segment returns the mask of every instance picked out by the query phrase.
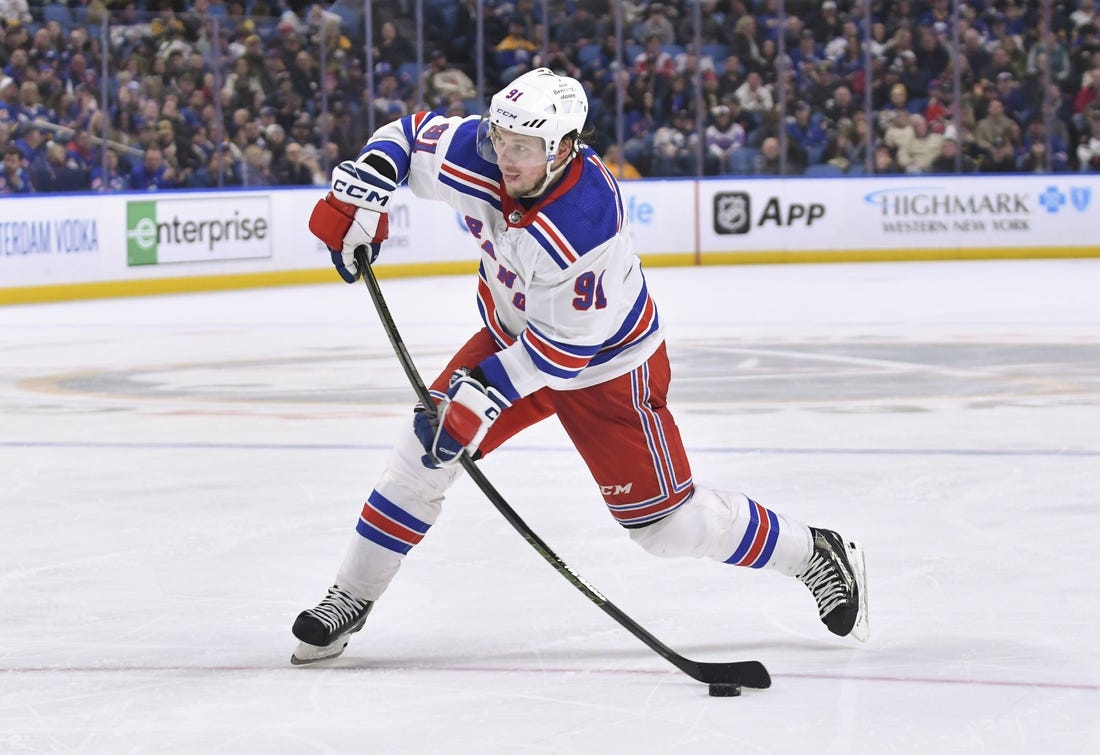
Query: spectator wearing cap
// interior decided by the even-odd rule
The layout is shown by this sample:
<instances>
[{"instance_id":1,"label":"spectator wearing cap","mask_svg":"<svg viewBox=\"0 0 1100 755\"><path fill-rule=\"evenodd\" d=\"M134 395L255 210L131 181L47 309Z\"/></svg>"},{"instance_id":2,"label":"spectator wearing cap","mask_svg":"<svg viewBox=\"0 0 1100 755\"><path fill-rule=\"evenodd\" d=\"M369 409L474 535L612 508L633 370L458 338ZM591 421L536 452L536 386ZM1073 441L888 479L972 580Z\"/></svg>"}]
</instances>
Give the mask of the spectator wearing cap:
<instances>
[{"instance_id":1,"label":"spectator wearing cap","mask_svg":"<svg viewBox=\"0 0 1100 755\"><path fill-rule=\"evenodd\" d=\"M813 33L815 39L821 41L832 40L843 36L843 20L840 16L836 2L832 0L826 0L821 5L819 11L810 15L806 21L806 25Z\"/></svg>"},{"instance_id":2,"label":"spectator wearing cap","mask_svg":"<svg viewBox=\"0 0 1100 755\"><path fill-rule=\"evenodd\" d=\"M319 144L318 138L315 132L313 118L306 112L301 112L295 120L290 131L291 139L303 145L311 144L315 146Z\"/></svg>"},{"instance_id":3,"label":"spectator wearing cap","mask_svg":"<svg viewBox=\"0 0 1100 755\"><path fill-rule=\"evenodd\" d=\"M992 99L988 106L988 114L976 123L974 132L975 142L978 148L988 152L992 147L995 141L999 139L1010 144L1014 141L1019 127L1015 122L1005 114L1003 103L997 99Z\"/></svg>"},{"instance_id":4,"label":"spectator wearing cap","mask_svg":"<svg viewBox=\"0 0 1100 755\"><path fill-rule=\"evenodd\" d=\"M661 45L670 45L676 43L676 30L669 16L669 11L663 3L653 2L647 6L644 20L640 23L637 33L640 38L645 39L654 35L658 38Z\"/></svg>"},{"instance_id":5,"label":"spectator wearing cap","mask_svg":"<svg viewBox=\"0 0 1100 755\"><path fill-rule=\"evenodd\" d=\"M1027 107L1023 94L1023 89L1012 73L1006 71L998 74L995 84L995 97L1000 100L1004 107L1006 114L1018 122L1023 122L1026 113Z\"/></svg>"},{"instance_id":6,"label":"spectator wearing cap","mask_svg":"<svg viewBox=\"0 0 1100 755\"><path fill-rule=\"evenodd\" d=\"M673 119L673 124L659 127L653 134L651 165L652 175L666 177L681 177L695 174L695 147L699 136L692 131L694 123L690 113L685 110L677 113Z\"/></svg>"},{"instance_id":7,"label":"spectator wearing cap","mask_svg":"<svg viewBox=\"0 0 1100 755\"><path fill-rule=\"evenodd\" d=\"M19 134L14 143L23 157L24 165L32 173L45 158L45 151L47 136L42 126L35 123L24 123L19 130Z\"/></svg>"},{"instance_id":8,"label":"spectator wearing cap","mask_svg":"<svg viewBox=\"0 0 1100 755\"><path fill-rule=\"evenodd\" d=\"M820 157L828 141L828 134L821 124L819 117L815 117L809 103L803 100L797 102L794 107L794 114L787 117L786 132L789 140L794 140L806 151L808 164L814 164L820 161Z\"/></svg>"},{"instance_id":9,"label":"spectator wearing cap","mask_svg":"<svg viewBox=\"0 0 1100 755\"><path fill-rule=\"evenodd\" d=\"M837 72L834 62L826 58L818 61L816 65L806 71L800 84L801 98L807 101L816 109L822 109L834 95L837 88L845 84Z\"/></svg>"},{"instance_id":10,"label":"spectator wearing cap","mask_svg":"<svg viewBox=\"0 0 1100 755\"><path fill-rule=\"evenodd\" d=\"M924 110L923 115L930 127L934 127L938 124L946 126L946 122L954 117L953 108L953 91L950 82L943 80L935 80L930 83L928 100Z\"/></svg>"},{"instance_id":11,"label":"spectator wearing cap","mask_svg":"<svg viewBox=\"0 0 1100 755\"><path fill-rule=\"evenodd\" d=\"M445 53L438 49L433 51L430 57L429 64L422 75L423 89L426 104L432 107L445 107L447 102L454 97L462 100L473 99L477 96L476 86L466 73L450 64Z\"/></svg>"},{"instance_id":12,"label":"spectator wearing cap","mask_svg":"<svg viewBox=\"0 0 1100 755\"><path fill-rule=\"evenodd\" d=\"M925 27L932 28L937 24L943 24L949 27L952 21L952 10L950 0L932 0L930 6L925 13L921 15L918 22L920 26Z\"/></svg>"},{"instance_id":13,"label":"spectator wearing cap","mask_svg":"<svg viewBox=\"0 0 1100 755\"><path fill-rule=\"evenodd\" d=\"M898 81L905 86L908 96L912 98L926 98L929 93L929 84L933 77L929 70L920 66L917 53L909 50L901 52L897 58L901 68L898 72Z\"/></svg>"},{"instance_id":14,"label":"spectator wearing cap","mask_svg":"<svg viewBox=\"0 0 1100 755\"><path fill-rule=\"evenodd\" d=\"M930 174L943 174L972 173L976 171L978 167L974 160L960 150L956 135L952 133L944 137L940 147L940 152L929 166L926 172Z\"/></svg>"},{"instance_id":15,"label":"spectator wearing cap","mask_svg":"<svg viewBox=\"0 0 1100 755\"><path fill-rule=\"evenodd\" d=\"M705 129L704 140L707 157L707 166L710 174L724 174L732 172L730 160L732 154L745 145L746 133L743 125L735 120L730 106L722 104L711 109L711 122Z\"/></svg>"},{"instance_id":16,"label":"spectator wearing cap","mask_svg":"<svg viewBox=\"0 0 1100 755\"><path fill-rule=\"evenodd\" d=\"M7 194L28 194L34 191L29 175L23 163L22 153L14 144L10 144L3 150L3 167L0 173L0 195Z\"/></svg>"},{"instance_id":17,"label":"spectator wearing cap","mask_svg":"<svg viewBox=\"0 0 1100 755\"><path fill-rule=\"evenodd\" d=\"M800 32L798 45L788 52L792 65L796 69L798 78L802 76L804 72L812 68L822 56L821 48L814 36L814 32L810 28L805 28Z\"/></svg>"},{"instance_id":18,"label":"spectator wearing cap","mask_svg":"<svg viewBox=\"0 0 1100 755\"><path fill-rule=\"evenodd\" d=\"M391 72L376 78L375 83L376 91L373 97L365 90L362 95L364 103L368 103L374 108L376 121L383 123L389 122L391 112L397 113L399 118L407 114L407 107L401 95L396 74ZM391 111L391 107L396 109Z\"/></svg>"},{"instance_id":19,"label":"spectator wearing cap","mask_svg":"<svg viewBox=\"0 0 1100 755\"><path fill-rule=\"evenodd\" d=\"M1068 154L1063 150L1058 152L1053 139L1050 142L1051 148L1048 168L1048 159L1047 142L1042 133L1042 121L1033 118L1038 125L1038 138L1032 137L1031 122L1024 136L1021 153L1018 159L1018 165L1021 172L1043 173L1048 171L1061 172L1068 169Z\"/></svg>"}]
</instances>

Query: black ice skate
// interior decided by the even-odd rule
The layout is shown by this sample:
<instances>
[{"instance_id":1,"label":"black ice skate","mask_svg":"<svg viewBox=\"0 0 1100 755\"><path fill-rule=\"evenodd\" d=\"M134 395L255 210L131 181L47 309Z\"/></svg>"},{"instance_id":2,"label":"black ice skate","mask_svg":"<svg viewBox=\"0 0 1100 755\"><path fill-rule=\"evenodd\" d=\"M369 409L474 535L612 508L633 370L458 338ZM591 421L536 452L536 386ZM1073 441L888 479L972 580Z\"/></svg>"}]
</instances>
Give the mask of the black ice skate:
<instances>
[{"instance_id":1,"label":"black ice skate","mask_svg":"<svg viewBox=\"0 0 1100 755\"><path fill-rule=\"evenodd\" d=\"M337 657L343 652L351 635L361 629L373 605L373 601L357 600L334 584L318 606L301 612L293 624L292 632L301 642L290 659L293 665L303 665Z\"/></svg>"},{"instance_id":2,"label":"black ice skate","mask_svg":"<svg viewBox=\"0 0 1100 755\"><path fill-rule=\"evenodd\" d=\"M857 542L844 540L837 532L810 527L814 549L805 570L795 576L808 587L817 602L821 619L830 631L839 636L852 636L861 642L866 640L869 635L865 565L862 547Z\"/></svg>"}]
</instances>

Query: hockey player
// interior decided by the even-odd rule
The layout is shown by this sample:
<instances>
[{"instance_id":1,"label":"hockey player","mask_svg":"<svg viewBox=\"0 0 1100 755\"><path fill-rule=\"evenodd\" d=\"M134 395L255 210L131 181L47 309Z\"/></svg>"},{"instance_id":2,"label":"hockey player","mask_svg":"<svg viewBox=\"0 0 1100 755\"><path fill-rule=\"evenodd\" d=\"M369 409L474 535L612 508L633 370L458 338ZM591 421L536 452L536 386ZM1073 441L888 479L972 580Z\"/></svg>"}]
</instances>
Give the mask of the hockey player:
<instances>
[{"instance_id":1,"label":"hockey player","mask_svg":"<svg viewBox=\"0 0 1100 755\"><path fill-rule=\"evenodd\" d=\"M738 566L774 569L803 581L816 600L822 620L834 634L865 640L868 632L863 554L859 545L829 530L813 528L767 508L742 494L695 486L679 432L665 401L670 375L661 319L632 246L618 184L596 154L581 140L589 105L581 83L543 68L525 73L494 95L486 116L459 118L421 112L380 127L354 161L343 161L334 170L330 192L315 205L309 228L330 248L337 271L350 284L361 276L354 250L368 246L372 263L387 235L387 211L394 189L406 181L417 197L446 201L461 215L481 255L477 296L484 327L462 346L430 387L438 403L435 415L420 409L398 439L376 486L368 497L334 583L320 604L299 614L291 629L300 642L291 659L297 665L339 656L390 583L407 553L424 537L441 512L444 495L461 470L461 453L479 459L534 422L556 414L594 477L612 517L643 549L662 557L703 557Z\"/></svg>"}]
</instances>

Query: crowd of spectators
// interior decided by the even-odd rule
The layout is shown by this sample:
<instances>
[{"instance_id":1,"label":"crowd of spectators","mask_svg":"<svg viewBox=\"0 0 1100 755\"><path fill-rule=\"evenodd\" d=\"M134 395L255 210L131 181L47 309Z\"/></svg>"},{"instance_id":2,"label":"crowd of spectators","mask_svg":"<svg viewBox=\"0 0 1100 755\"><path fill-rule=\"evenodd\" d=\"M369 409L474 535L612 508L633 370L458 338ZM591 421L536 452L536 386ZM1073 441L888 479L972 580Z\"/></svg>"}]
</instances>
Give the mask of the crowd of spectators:
<instances>
[{"instance_id":1,"label":"crowd of spectators","mask_svg":"<svg viewBox=\"0 0 1100 755\"><path fill-rule=\"evenodd\" d=\"M412 0L372 1L373 31L367 56L361 2L312 3L283 0L123 0L72 0L68 3L0 0L0 193L327 184L329 165L357 152L371 129L422 107L458 116L482 111L479 92L489 94L519 73L542 64L583 81L591 96L590 140L620 177L744 174L1100 171L1100 38L1094 0L975 0L953 7L951 0L871 0L869 29L861 0L786 1L781 16L778 0L689 0L663 3L628 0L484 0L479 36L475 0L422 0L425 61L417 64ZM623 33L623 50L616 43L617 12Z\"/></svg>"}]
</instances>

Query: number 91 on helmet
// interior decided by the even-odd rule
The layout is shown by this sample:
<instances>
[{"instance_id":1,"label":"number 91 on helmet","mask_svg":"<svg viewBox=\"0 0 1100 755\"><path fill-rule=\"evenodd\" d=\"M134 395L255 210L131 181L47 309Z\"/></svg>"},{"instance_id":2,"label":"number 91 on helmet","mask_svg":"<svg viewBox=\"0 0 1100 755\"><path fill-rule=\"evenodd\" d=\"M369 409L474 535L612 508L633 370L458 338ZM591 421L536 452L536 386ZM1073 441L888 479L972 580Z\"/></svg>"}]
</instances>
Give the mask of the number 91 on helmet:
<instances>
[{"instance_id":1,"label":"number 91 on helmet","mask_svg":"<svg viewBox=\"0 0 1100 755\"><path fill-rule=\"evenodd\" d=\"M547 68L539 68L523 74L493 96L488 110L479 124L477 138L477 151L482 158L497 165L504 161L521 168L553 163L563 138L573 135L576 149L576 136L583 130L588 112L588 99L582 85L573 78L560 76ZM509 133L534 139L508 138Z\"/></svg>"}]
</instances>

